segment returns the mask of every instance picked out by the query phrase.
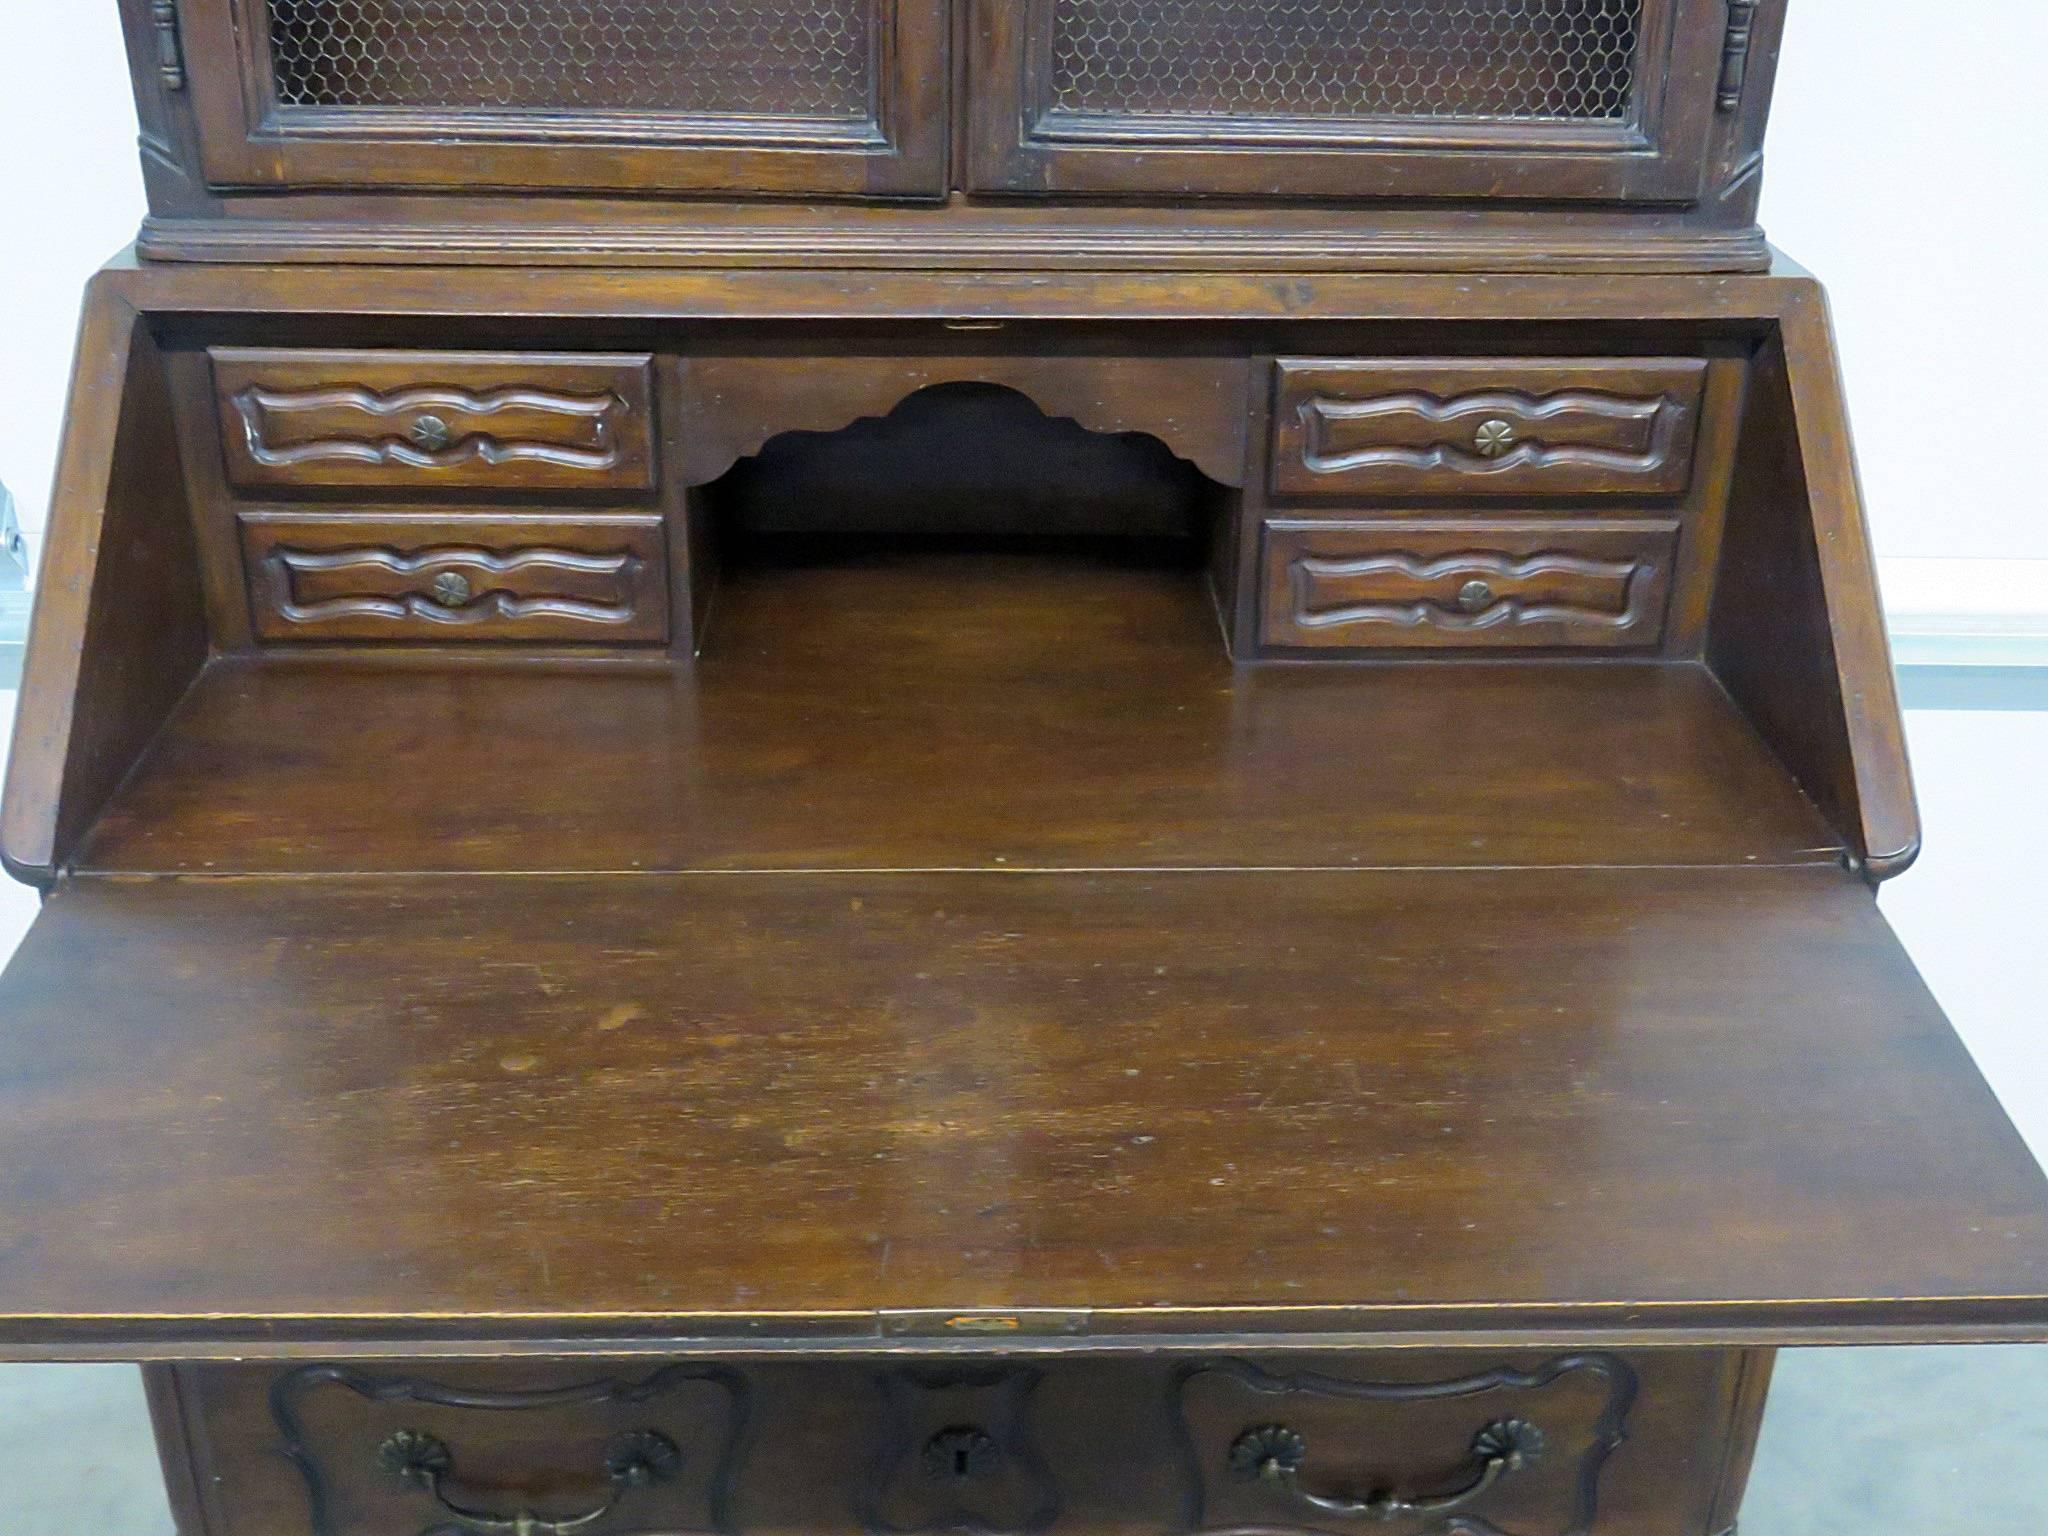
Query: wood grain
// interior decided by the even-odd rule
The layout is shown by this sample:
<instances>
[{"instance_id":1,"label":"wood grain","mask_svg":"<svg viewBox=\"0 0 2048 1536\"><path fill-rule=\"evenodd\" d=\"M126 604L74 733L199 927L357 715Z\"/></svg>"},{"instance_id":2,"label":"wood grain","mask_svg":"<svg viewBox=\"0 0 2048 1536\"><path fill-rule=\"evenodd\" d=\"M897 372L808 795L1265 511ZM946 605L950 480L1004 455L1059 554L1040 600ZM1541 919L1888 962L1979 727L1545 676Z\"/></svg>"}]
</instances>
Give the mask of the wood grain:
<instances>
[{"instance_id":1,"label":"wood grain","mask_svg":"<svg viewBox=\"0 0 2048 1536\"><path fill-rule=\"evenodd\" d=\"M0 988L0 1346L10 1353L309 1352L375 1341L745 1337L883 1338L890 1314L932 1334L969 1309L1075 1308L1082 1338L1272 1330L1386 1338L1513 1333L1523 1345L1589 1339L1964 1338L2048 1326L2048 1186L1857 880L1838 869L1769 870L510 878L73 879L54 893Z\"/></svg>"},{"instance_id":2,"label":"wood grain","mask_svg":"<svg viewBox=\"0 0 2048 1536\"><path fill-rule=\"evenodd\" d=\"M228 662L214 668L109 811L81 866L101 870L972 868L1730 863L1834 862L1841 846L1703 667L1680 664L1236 668L1225 656L1199 573L1043 557L916 554L737 569L726 579L694 674Z\"/></svg>"}]
</instances>

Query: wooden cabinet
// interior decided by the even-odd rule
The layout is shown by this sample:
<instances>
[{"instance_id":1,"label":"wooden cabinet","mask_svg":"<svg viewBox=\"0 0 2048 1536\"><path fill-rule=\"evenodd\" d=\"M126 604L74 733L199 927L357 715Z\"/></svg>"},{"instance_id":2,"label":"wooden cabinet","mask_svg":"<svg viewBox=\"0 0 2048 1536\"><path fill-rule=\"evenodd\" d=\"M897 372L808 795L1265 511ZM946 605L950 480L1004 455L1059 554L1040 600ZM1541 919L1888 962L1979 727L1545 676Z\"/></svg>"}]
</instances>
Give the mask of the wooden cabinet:
<instances>
[{"instance_id":1,"label":"wooden cabinet","mask_svg":"<svg viewBox=\"0 0 2048 1536\"><path fill-rule=\"evenodd\" d=\"M945 187L948 20L945 0L717 0L687 5L611 0L181 0L183 65L199 121L205 177L220 187L539 188L673 193L940 195Z\"/></svg>"},{"instance_id":2,"label":"wooden cabinet","mask_svg":"<svg viewBox=\"0 0 2048 1536\"><path fill-rule=\"evenodd\" d=\"M1691 201L1699 192L1723 51L1722 0L1117 0L974 0L970 117L972 189L983 192L1212 195L1348 199L1472 197L1500 200Z\"/></svg>"},{"instance_id":3,"label":"wooden cabinet","mask_svg":"<svg viewBox=\"0 0 2048 1536\"><path fill-rule=\"evenodd\" d=\"M1779 1345L2008 1339L2048 1328L2048 1186L1881 917L1870 887L1910 864L1920 836L1821 291L1770 262L1753 215L1781 0L126 0L152 221L90 288L0 824L0 860L48 895L0 985L0 1356L145 1361L180 1536L397 1536L422 1531L910 1536L1726 1535Z\"/></svg>"},{"instance_id":4,"label":"wooden cabinet","mask_svg":"<svg viewBox=\"0 0 2048 1536\"><path fill-rule=\"evenodd\" d=\"M1006 245L1025 261L1281 265L1308 250L1337 265L1628 266L1644 262L1756 269L1768 260L1753 214L1781 0L802 0L125 0L147 137L153 211L142 245L150 255L444 258L461 251L581 260L828 263L835 249L934 266ZM1244 217L1257 204L1294 210L1280 224ZM1194 205L1163 218L1162 197Z\"/></svg>"}]
</instances>

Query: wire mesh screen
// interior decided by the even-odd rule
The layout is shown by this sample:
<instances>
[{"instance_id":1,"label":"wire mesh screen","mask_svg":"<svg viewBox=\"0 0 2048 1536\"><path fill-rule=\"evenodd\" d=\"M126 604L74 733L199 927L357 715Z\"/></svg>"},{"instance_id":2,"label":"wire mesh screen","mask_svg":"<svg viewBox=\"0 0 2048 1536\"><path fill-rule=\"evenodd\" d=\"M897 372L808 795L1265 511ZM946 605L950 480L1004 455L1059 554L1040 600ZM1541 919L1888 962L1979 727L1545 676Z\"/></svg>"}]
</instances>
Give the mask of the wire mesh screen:
<instances>
[{"instance_id":1,"label":"wire mesh screen","mask_svg":"<svg viewBox=\"0 0 2048 1536\"><path fill-rule=\"evenodd\" d=\"M274 84L279 104L290 106L649 111L694 115L762 115L862 120L872 113L873 0L266 0Z\"/></svg>"},{"instance_id":2,"label":"wire mesh screen","mask_svg":"<svg viewBox=\"0 0 2048 1536\"><path fill-rule=\"evenodd\" d=\"M1053 0L1051 90L1055 110L1087 113L1364 118L1619 121L1629 117L1644 0Z\"/></svg>"}]
</instances>

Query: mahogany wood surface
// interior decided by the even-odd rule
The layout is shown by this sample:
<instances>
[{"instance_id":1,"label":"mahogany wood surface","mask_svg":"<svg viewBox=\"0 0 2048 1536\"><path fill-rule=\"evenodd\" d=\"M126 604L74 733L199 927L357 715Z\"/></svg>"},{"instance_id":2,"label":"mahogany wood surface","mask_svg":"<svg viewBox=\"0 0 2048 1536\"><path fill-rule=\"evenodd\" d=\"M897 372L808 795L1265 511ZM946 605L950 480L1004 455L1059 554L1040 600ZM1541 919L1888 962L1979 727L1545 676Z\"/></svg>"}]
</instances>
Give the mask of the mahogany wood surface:
<instances>
[{"instance_id":1,"label":"mahogany wood surface","mask_svg":"<svg viewBox=\"0 0 2048 1536\"><path fill-rule=\"evenodd\" d=\"M1836 863L1842 846L1704 668L1694 665L1232 666L1198 574L1045 556L917 554L741 568L727 574L697 666L680 674L534 663L513 670L270 659L215 663L104 817L78 864L93 871L542 870Z\"/></svg>"},{"instance_id":2,"label":"mahogany wood surface","mask_svg":"<svg viewBox=\"0 0 2048 1536\"><path fill-rule=\"evenodd\" d=\"M1054 1308L1065 1337L1283 1332L1386 1338L1650 1339L1963 1338L2048 1326L2048 1187L1859 883L1839 869L567 877L75 878L55 891L0 988L0 1346L34 1354L317 1353L352 1342L728 1337L877 1339L977 1309Z\"/></svg>"}]
</instances>

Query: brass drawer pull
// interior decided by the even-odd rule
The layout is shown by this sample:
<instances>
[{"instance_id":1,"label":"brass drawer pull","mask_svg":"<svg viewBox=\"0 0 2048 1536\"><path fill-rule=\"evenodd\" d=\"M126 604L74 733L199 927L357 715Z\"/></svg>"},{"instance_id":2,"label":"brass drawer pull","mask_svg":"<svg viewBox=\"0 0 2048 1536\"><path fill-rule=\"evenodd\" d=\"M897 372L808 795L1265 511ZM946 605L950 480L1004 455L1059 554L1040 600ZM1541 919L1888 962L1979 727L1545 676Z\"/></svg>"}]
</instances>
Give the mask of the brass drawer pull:
<instances>
[{"instance_id":1,"label":"brass drawer pull","mask_svg":"<svg viewBox=\"0 0 2048 1536\"><path fill-rule=\"evenodd\" d=\"M433 453L445 450L453 440L452 430L441 417L431 414L423 414L414 419L407 430L407 435L414 444L426 452Z\"/></svg>"},{"instance_id":2,"label":"brass drawer pull","mask_svg":"<svg viewBox=\"0 0 2048 1536\"><path fill-rule=\"evenodd\" d=\"M1283 1485L1296 1499L1326 1513L1347 1517L1384 1520L1451 1513L1481 1496L1504 1476L1532 1464L1542 1455L1543 1437L1536 1425L1520 1418L1490 1422L1476 1434L1471 1444L1467 1466L1454 1475L1464 1479L1457 1487L1434 1493L1407 1495L1377 1489L1361 1499L1321 1493L1300 1486L1298 1477L1308 1451L1303 1435L1284 1425L1265 1425L1245 1430L1229 1448L1230 1467L1237 1475Z\"/></svg>"},{"instance_id":3,"label":"brass drawer pull","mask_svg":"<svg viewBox=\"0 0 2048 1536\"><path fill-rule=\"evenodd\" d=\"M604 1472L612 1490L600 1505L579 1515L547 1520L525 1510L507 1516L463 1506L450 1497L442 1484L453 1472L453 1454L445 1443L433 1435L413 1430L400 1430L384 1442L379 1451L380 1466L399 1481L427 1490L462 1529L486 1536L567 1536L597 1524L612 1513L628 1490L668 1482L676 1476L682 1462L681 1452L670 1438L654 1430L633 1431L614 1438L604 1449Z\"/></svg>"},{"instance_id":4,"label":"brass drawer pull","mask_svg":"<svg viewBox=\"0 0 2048 1536\"><path fill-rule=\"evenodd\" d=\"M1508 421L1496 418L1487 420L1480 424L1475 435L1475 448L1482 457L1490 459L1498 458L1509 452L1515 444L1517 435L1513 424Z\"/></svg>"}]
</instances>

